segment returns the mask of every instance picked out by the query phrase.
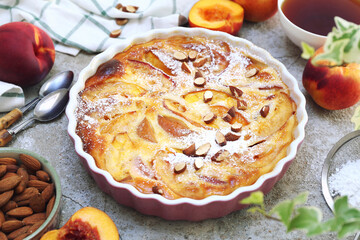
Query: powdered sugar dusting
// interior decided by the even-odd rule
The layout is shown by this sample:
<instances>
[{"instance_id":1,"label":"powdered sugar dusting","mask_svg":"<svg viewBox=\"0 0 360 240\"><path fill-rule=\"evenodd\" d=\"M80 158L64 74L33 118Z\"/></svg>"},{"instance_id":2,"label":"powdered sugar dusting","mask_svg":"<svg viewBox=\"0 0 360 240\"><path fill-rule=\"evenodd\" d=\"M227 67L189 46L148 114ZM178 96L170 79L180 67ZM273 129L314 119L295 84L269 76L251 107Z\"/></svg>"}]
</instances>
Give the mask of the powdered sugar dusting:
<instances>
[{"instance_id":1,"label":"powdered sugar dusting","mask_svg":"<svg viewBox=\"0 0 360 240\"><path fill-rule=\"evenodd\" d=\"M332 190L334 195L338 194L342 196L348 195L348 199L350 204L356 207L360 207L360 176L359 172L360 166L360 159L359 159L355 161L350 161L344 164L340 167L336 169L336 172L329 177L329 186Z\"/></svg>"}]
</instances>

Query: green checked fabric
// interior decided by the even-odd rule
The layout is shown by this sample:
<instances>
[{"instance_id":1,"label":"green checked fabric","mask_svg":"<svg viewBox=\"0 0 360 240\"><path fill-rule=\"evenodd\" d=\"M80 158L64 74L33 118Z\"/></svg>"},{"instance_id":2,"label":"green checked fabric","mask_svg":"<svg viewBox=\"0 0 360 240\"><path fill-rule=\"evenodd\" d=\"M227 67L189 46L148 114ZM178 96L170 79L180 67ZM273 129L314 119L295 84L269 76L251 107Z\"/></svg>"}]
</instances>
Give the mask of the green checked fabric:
<instances>
[{"instance_id":1,"label":"green checked fabric","mask_svg":"<svg viewBox=\"0 0 360 240\"><path fill-rule=\"evenodd\" d=\"M15 108L23 106L25 102L24 94L22 88L19 87L13 84L2 82L0 80L0 112L6 112L11 110Z\"/></svg>"},{"instance_id":2,"label":"green checked fabric","mask_svg":"<svg viewBox=\"0 0 360 240\"><path fill-rule=\"evenodd\" d=\"M197 0L0 0L0 24L17 21L27 21L41 28L47 32L55 42L57 51L75 55L81 50L91 53L101 52L111 45L127 37L142 33L155 28L166 28L180 25L180 15L187 16L190 9ZM123 6L130 5L139 7L136 13L128 13L114 8L120 2ZM116 18L128 18L129 22L123 26L118 26L115 21ZM121 28L122 34L117 38L113 38L109 37L111 31Z\"/></svg>"}]
</instances>

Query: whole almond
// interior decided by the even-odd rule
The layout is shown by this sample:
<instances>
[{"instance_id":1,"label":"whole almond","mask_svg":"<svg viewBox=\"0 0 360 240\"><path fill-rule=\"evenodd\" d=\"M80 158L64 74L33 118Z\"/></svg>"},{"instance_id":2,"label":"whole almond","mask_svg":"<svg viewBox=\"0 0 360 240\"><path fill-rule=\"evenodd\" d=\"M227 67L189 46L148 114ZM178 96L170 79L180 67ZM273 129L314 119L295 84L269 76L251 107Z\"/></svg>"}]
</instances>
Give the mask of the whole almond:
<instances>
[{"instance_id":1,"label":"whole almond","mask_svg":"<svg viewBox=\"0 0 360 240\"><path fill-rule=\"evenodd\" d=\"M37 176L33 175L29 175L29 180L39 180Z\"/></svg>"},{"instance_id":2,"label":"whole almond","mask_svg":"<svg viewBox=\"0 0 360 240\"><path fill-rule=\"evenodd\" d=\"M2 225L4 221L5 223L5 216L3 212L1 210L0 212L0 228Z\"/></svg>"},{"instance_id":3,"label":"whole almond","mask_svg":"<svg viewBox=\"0 0 360 240\"><path fill-rule=\"evenodd\" d=\"M54 194L54 190L55 188L53 183L49 184L41 193L41 197L45 200L46 204ZM194 148L195 150L195 145Z\"/></svg>"},{"instance_id":4,"label":"whole almond","mask_svg":"<svg viewBox=\"0 0 360 240\"><path fill-rule=\"evenodd\" d=\"M268 115L270 109L269 105L266 105L262 107L260 111L261 116L264 118Z\"/></svg>"},{"instance_id":5,"label":"whole almond","mask_svg":"<svg viewBox=\"0 0 360 240\"><path fill-rule=\"evenodd\" d=\"M18 194L22 193L26 188L27 186L26 182L23 180L22 179L15 189L15 193Z\"/></svg>"},{"instance_id":6,"label":"whole almond","mask_svg":"<svg viewBox=\"0 0 360 240\"><path fill-rule=\"evenodd\" d=\"M25 200L17 202L18 207L24 206L28 206L30 201L30 199L26 199L28 200Z\"/></svg>"},{"instance_id":7,"label":"whole almond","mask_svg":"<svg viewBox=\"0 0 360 240\"><path fill-rule=\"evenodd\" d=\"M36 195L31 198L30 198L29 202L29 206L33 211L33 212L37 213L42 212L44 211L46 207L46 203L44 199L40 196L42 195Z\"/></svg>"},{"instance_id":8,"label":"whole almond","mask_svg":"<svg viewBox=\"0 0 360 240\"><path fill-rule=\"evenodd\" d=\"M13 176L17 176L17 174L13 172L8 172L1 178L3 179L8 178Z\"/></svg>"},{"instance_id":9,"label":"whole almond","mask_svg":"<svg viewBox=\"0 0 360 240\"><path fill-rule=\"evenodd\" d=\"M7 220L9 221L5 221L2 225L2 228L1 228L3 232L8 233L12 232L24 226L22 221L18 220Z\"/></svg>"},{"instance_id":10,"label":"whole almond","mask_svg":"<svg viewBox=\"0 0 360 240\"><path fill-rule=\"evenodd\" d=\"M19 207L14 209L13 209L7 212L6 214L11 217L19 218L23 218L29 216L33 214L33 210L29 207Z\"/></svg>"},{"instance_id":11,"label":"whole almond","mask_svg":"<svg viewBox=\"0 0 360 240\"><path fill-rule=\"evenodd\" d=\"M4 192L10 190L14 188L18 185L21 180L21 177L17 176L13 176L0 180L0 192Z\"/></svg>"},{"instance_id":12,"label":"whole almond","mask_svg":"<svg viewBox=\"0 0 360 240\"><path fill-rule=\"evenodd\" d=\"M12 240L22 240L29 235L31 234L27 232L27 233L22 234Z\"/></svg>"},{"instance_id":13,"label":"whole almond","mask_svg":"<svg viewBox=\"0 0 360 240\"><path fill-rule=\"evenodd\" d=\"M1 194L0 195L0 207L2 207L10 200L13 195L14 191L12 190L10 191L5 192Z\"/></svg>"},{"instance_id":14,"label":"whole almond","mask_svg":"<svg viewBox=\"0 0 360 240\"><path fill-rule=\"evenodd\" d=\"M14 208L18 207L17 203L15 201L11 200L9 202L2 207L2 211L6 213L7 212L10 210L14 209Z\"/></svg>"},{"instance_id":15,"label":"whole almond","mask_svg":"<svg viewBox=\"0 0 360 240\"><path fill-rule=\"evenodd\" d=\"M13 173L17 172L17 171L19 167L16 165L6 165L7 169L7 172L13 172Z\"/></svg>"},{"instance_id":16,"label":"whole almond","mask_svg":"<svg viewBox=\"0 0 360 240\"><path fill-rule=\"evenodd\" d=\"M13 158L7 157L3 158L0 158L0 164L3 165L15 165L17 164L17 160Z\"/></svg>"},{"instance_id":17,"label":"whole almond","mask_svg":"<svg viewBox=\"0 0 360 240\"><path fill-rule=\"evenodd\" d=\"M27 233L30 227L31 226L24 226L14 231L9 234L8 234L7 238L8 236L8 239L14 239L18 237L23 234Z\"/></svg>"},{"instance_id":18,"label":"whole almond","mask_svg":"<svg viewBox=\"0 0 360 240\"><path fill-rule=\"evenodd\" d=\"M46 207L46 218L49 216L52 210L55 203L55 196L53 196L49 201Z\"/></svg>"},{"instance_id":19,"label":"whole almond","mask_svg":"<svg viewBox=\"0 0 360 240\"><path fill-rule=\"evenodd\" d=\"M46 213L44 212L40 213L36 213L32 215L27 217L22 220L25 225L32 225L42 220L46 220Z\"/></svg>"},{"instance_id":20,"label":"whole almond","mask_svg":"<svg viewBox=\"0 0 360 240\"><path fill-rule=\"evenodd\" d=\"M40 170L36 172L36 176L37 176L39 180L46 182L49 182L50 181L50 177L48 173L42 170Z\"/></svg>"},{"instance_id":21,"label":"whole almond","mask_svg":"<svg viewBox=\"0 0 360 240\"><path fill-rule=\"evenodd\" d=\"M29 180L28 185L28 187L33 187L37 188L40 192L44 190L49 184L49 183L43 181L37 180Z\"/></svg>"},{"instance_id":22,"label":"whole almond","mask_svg":"<svg viewBox=\"0 0 360 240\"><path fill-rule=\"evenodd\" d=\"M25 189L21 194L14 196L12 200L15 200L13 201L18 202L30 199L33 196L39 194L39 190L33 187L29 187Z\"/></svg>"},{"instance_id":23,"label":"whole almond","mask_svg":"<svg viewBox=\"0 0 360 240\"><path fill-rule=\"evenodd\" d=\"M25 169L21 167L17 170L17 173L22 179L27 185L27 183L29 180L29 175L26 169Z\"/></svg>"},{"instance_id":24,"label":"whole almond","mask_svg":"<svg viewBox=\"0 0 360 240\"><path fill-rule=\"evenodd\" d=\"M21 161L26 167L27 168L34 171L37 171L41 169L41 165L40 161L33 157L29 155L24 154L20 154L19 157Z\"/></svg>"},{"instance_id":25,"label":"whole almond","mask_svg":"<svg viewBox=\"0 0 360 240\"><path fill-rule=\"evenodd\" d=\"M6 173L7 169L6 165L0 165L0 178L3 177Z\"/></svg>"},{"instance_id":26,"label":"whole almond","mask_svg":"<svg viewBox=\"0 0 360 240\"><path fill-rule=\"evenodd\" d=\"M28 230L28 234L29 232L30 234L36 231L44 222L44 220L40 220L42 221L39 221L31 226Z\"/></svg>"},{"instance_id":27,"label":"whole almond","mask_svg":"<svg viewBox=\"0 0 360 240\"><path fill-rule=\"evenodd\" d=\"M5 233L4 233L0 231L0 240L8 240L8 239Z\"/></svg>"}]
</instances>

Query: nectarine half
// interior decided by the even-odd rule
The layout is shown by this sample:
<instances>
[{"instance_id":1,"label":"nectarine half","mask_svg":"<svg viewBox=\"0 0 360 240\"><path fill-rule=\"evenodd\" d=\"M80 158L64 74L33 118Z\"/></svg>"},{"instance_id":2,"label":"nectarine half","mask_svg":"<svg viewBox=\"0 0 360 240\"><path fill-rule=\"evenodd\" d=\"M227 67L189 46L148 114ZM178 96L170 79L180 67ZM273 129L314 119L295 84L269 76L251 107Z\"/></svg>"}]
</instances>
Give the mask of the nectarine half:
<instances>
[{"instance_id":1,"label":"nectarine half","mask_svg":"<svg viewBox=\"0 0 360 240\"><path fill-rule=\"evenodd\" d=\"M244 11L242 7L238 4L234 2L227 0L216 1L212 0L201 0L194 4L190 11L189 16L189 23L190 27L199 27L208 29L213 30L222 31L234 35L236 35L241 28L243 23Z\"/></svg>"},{"instance_id":2,"label":"nectarine half","mask_svg":"<svg viewBox=\"0 0 360 240\"><path fill-rule=\"evenodd\" d=\"M87 240L119 240L119 234L115 224L112 220L107 214L100 210L92 207L86 207L77 211L68 221L63 227L57 230L53 230L48 232L42 236L41 240L74 240L78 239Z\"/></svg>"}]
</instances>

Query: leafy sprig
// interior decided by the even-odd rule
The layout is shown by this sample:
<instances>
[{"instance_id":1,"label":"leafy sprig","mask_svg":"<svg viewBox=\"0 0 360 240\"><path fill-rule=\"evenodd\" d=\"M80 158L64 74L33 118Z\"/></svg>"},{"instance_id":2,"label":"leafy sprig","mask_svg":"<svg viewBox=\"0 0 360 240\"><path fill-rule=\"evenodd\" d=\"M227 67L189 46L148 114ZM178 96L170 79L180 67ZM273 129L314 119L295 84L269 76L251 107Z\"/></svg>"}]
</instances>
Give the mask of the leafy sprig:
<instances>
[{"instance_id":1,"label":"leafy sprig","mask_svg":"<svg viewBox=\"0 0 360 240\"><path fill-rule=\"evenodd\" d=\"M348 63L356 63L360 64L360 25L353 23L347 21L339 17L335 17L334 21L336 26L327 36L326 41L324 45L324 52L315 56L312 60L312 65L317 65L317 62L324 60L328 61L330 64L330 66L339 66ZM313 56L315 52L313 48L306 43L302 43L303 48L303 52L302 57L308 59Z\"/></svg>"},{"instance_id":2,"label":"leafy sprig","mask_svg":"<svg viewBox=\"0 0 360 240\"><path fill-rule=\"evenodd\" d=\"M300 230L305 231L308 237L318 235L329 232L336 232L338 237L339 238L343 238L360 230L360 210L349 206L347 196L343 196L335 199L334 206L334 217L326 221L322 221L323 216L321 211L319 208L312 206L302 206L307 202L308 192L301 193L293 199L285 200L274 206L270 211L266 211L264 201L264 196L262 192L258 191L253 193L248 197L240 201L241 204L249 204L256 205L247 210L252 213L258 212L268 218L274 220L281 222L284 224L288 232L296 230Z\"/></svg>"}]
</instances>

